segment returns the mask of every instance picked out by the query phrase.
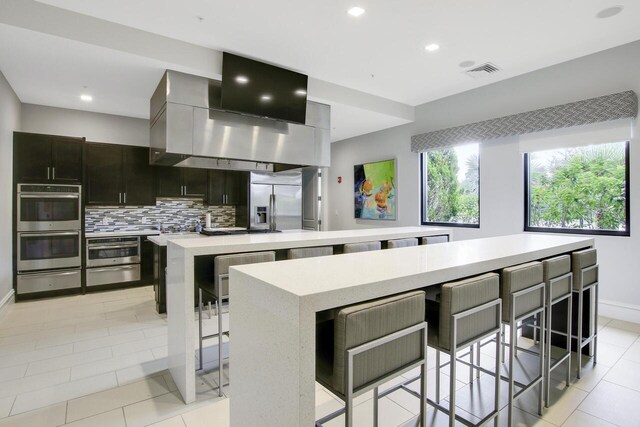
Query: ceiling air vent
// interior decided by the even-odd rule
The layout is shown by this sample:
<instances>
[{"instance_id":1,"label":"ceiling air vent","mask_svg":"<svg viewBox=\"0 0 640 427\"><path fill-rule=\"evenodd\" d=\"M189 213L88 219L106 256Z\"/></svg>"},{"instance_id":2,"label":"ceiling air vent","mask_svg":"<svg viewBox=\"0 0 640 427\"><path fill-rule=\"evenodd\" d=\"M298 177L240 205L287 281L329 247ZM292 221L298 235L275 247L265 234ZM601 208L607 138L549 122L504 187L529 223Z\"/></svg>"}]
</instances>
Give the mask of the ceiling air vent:
<instances>
[{"instance_id":1,"label":"ceiling air vent","mask_svg":"<svg viewBox=\"0 0 640 427\"><path fill-rule=\"evenodd\" d=\"M490 62L488 62L473 68L464 72L472 78L479 78L497 73L502 69Z\"/></svg>"}]
</instances>

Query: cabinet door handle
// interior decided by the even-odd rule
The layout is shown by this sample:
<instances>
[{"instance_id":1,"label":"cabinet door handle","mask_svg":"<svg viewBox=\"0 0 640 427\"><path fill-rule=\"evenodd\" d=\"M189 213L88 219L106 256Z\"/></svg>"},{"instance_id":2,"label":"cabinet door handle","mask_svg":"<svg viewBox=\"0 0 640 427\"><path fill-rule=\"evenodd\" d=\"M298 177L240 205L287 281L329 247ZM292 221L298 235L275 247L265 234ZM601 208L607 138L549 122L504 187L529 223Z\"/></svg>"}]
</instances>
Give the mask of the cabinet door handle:
<instances>
[{"instance_id":1,"label":"cabinet door handle","mask_svg":"<svg viewBox=\"0 0 640 427\"><path fill-rule=\"evenodd\" d=\"M47 180L50 180L50 167L47 167Z\"/></svg>"},{"instance_id":2,"label":"cabinet door handle","mask_svg":"<svg viewBox=\"0 0 640 427\"><path fill-rule=\"evenodd\" d=\"M119 203L123 202L121 201L122 197L122 195L123 194L119 193Z\"/></svg>"},{"instance_id":3,"label":"cabinet door handle","mask_svg":"<svg viewBox=\"0 0 640 427\"><path fill-rule=\"evenodd\" d=\"M186 185L182 186L184 187L183 195L186 196L187 194L187 187Z\"/></svg>"},{"instance_id":4,"label":"cabinet door handle","mask_svg":"<svg viewBox=\"0 0 640 427\"><path fill-rule=\"evenodd\" d=\"M53 167L52 170L52 179L55 180L55 167Z\"/></svg>"},{"instance_id":5,"label":"cabinet door handle","mask_svg":"<svg viewBox=\"0 0 640 427\"><path fill-rule=\"evenodd\" d=\"M124 203L126 204L126 198L127 194L126 192L124 193L123 194Z\"/></svg>"}]
</instances>

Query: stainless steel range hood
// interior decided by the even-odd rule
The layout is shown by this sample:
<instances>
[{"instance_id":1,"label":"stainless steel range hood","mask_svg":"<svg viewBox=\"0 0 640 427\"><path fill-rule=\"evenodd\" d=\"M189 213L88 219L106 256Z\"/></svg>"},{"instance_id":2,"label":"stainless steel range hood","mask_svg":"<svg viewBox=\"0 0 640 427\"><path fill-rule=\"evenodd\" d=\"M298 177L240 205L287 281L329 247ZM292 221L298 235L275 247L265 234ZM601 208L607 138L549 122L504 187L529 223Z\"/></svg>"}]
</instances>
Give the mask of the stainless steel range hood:
<instances>
[{"instance_id":1,"label":"stainless steel range hood","mask_svg":"<svg viewBox=\"0 0 640 427\"><path fill-rule=\"evenodd\" d=\"M221 81L167 70L150 100L151 129L150 134L150 163L155 165L276 172L306 166L328 167L330 163L330 106L308 100L305 125L297 124L220 110Z\"/></svg>"}]
</instances>

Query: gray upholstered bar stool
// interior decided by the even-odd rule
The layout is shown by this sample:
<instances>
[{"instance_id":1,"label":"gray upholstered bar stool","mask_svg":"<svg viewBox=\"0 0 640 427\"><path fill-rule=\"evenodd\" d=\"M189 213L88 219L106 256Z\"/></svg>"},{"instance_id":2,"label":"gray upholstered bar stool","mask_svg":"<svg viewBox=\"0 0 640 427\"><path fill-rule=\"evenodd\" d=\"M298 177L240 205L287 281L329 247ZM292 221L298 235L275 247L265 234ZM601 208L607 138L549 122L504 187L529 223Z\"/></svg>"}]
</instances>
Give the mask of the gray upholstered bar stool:
<instances>
[{"instance_id":1,"label":"gray upholstered bar stool","mask_svg":"<svg viewBox=\"0 0 640 427\"><path fill-rule=\"evenodd\" d=\"M418 239L416 238L406 238L404 239L399 239L389 240L387 243L387 248L390 249L405 247L417 246L418 244Z\"/></svg>"},{"instance_id":2,"label":"gray upholstered bar stool","mask_svg":"<svg viewBox=\"0 0 640 427\"><path fill-rule=\"evenodd\" d=\"M432 244L445 243L449 242L449 236L447 235L439 235L435 236L428 236L422 237L422 244L425 245Z\"/></svg>"},{"instance_id":3,"label":"gray upholstered bar stool","mask_svg":"<svg viewBox=\"0 0 640 427\"><path fill-rule=\"evenodd\" d=\"M598 316L598 282L599 268L597 262L597 251L593 248L572 252L573 293L577 293L578 301L577 326L577 335L573 337L577 343L577 378L580 379L582 370L582 354L583 348L593 342L593 360L594 366L597 362ZM589 291L590 297L590 305L594 310L594 316L586 321L589 330L585 338L583 329L585 324L584 313L584 293Z\"/></svg>"},{"instance_id":4,"label":"gray upholstered bar stool","mask_svg":"<svg viewBox=\"0 0 640 427\"><path fill-rule=\"evenodd\" d=\"M546 330L544 334L545 340L545 403L548 408L549 404L550 392L550 376L552 371L566 361L567 365L566 383L566 387L570 386L571 378L571 340L568 336L571 334L572 308L572 283L571 260L570 255L563 255L543 260L543 277L546 287L545 291L546 297ZM552 323L553 306L564 301L565 301L567 306L567 311L566 322L564 331L557 331L553 329ZM551 359L552 341L553 335L561 335L565 337L566 344L565 351L555 359Z\"/></svg>"},{"instance_id":5,"label":"gray upholstered bar stool","mask_svg":"<svg viewBox=\"0 0 640 427\"><path fill-rule=\"evenodd\" d=\"M441 288L441 296L439 304L427 299L426 319L430 323L428 345L436 350L436 401L427 400L437 409L449 414L449 425L454 427L456 419L466 425L474 425L455 413L456 405L456 365L456 361L470 367L470 378L474 369L495 376L494 397L494 409L476 425L483 425L499 415L500 372L501 320L502 304L499 294L499 277L495 272L444 284ZM473 350L474 344L494 335L497 358L494 372L481 367L479 361L474 365ZM450 394L448 408L440 404L440 368L449 365ZM457 358L459 350L469 349L470 362ZM450 362L440 365L440 352L450 355Z\"/></svg>"},{"instance_id":6,"label":"gray upholstered bar stool","mask_svg":"<svg viewBox=\"0 0 640 427\"><path fill-rule=\"evenodd\" d=\"M421 367L420 425L426 426L426 381L427 359L427 324L424 320L425 306L425 294L421 291L414 291L342 308L338 310L331 329L316 329L316 377L317 381L346 403L345 407L316 421L317 427L344 413L346 427L353 426L353 399L373 389L374 426L378 426L378 399L384 395L379 392L378 387L387 381L417 367Z\"/></svg>"},{"instance_id":7,"label":"gray upholstered bar stool","mask_svg":"<svg viewBox=\"0 0 640 427\"><path fill-rule=\"evenodd\" d=\"M345 253L350 253L363 252L377 250L381 250L381 242L377 241L372 242L352 243L344 244L343 251Z\"/></svg>"},{"instance_id":8,"label":"gray upholstered bar stool","mask_svg":"<svg viewBox=\"0 0 640 427\"><path fill-rule=\"evenodd\" d=\"M323 247L310 247L289 249L287 253L287 259L297 259L313 257L326 256L333 255L333 246L325 246Z\"/></svg>"},{"instance_id":9,"label":"gray upholstered bar stool","mask_svg":"<svg viewBox=\"0 0 640 427\"><path fill-rule=\"evenodd\" d=\"M543 340L539 340L539 347L538 352L524 350L539 357L539 375L534 378L527 384L521 383L515 380L515 361L517 348L517 334L521 321L540 314L540 329L545 331L545 284L543 280L543 264L536 261L506 268L501 271L500 292L502 303L502 320L503 326L508 325L510 329L510 338L508 344L504 343L502 356L504 360L504 347L509 347L509 356L507 365L508 371L507 375L509 400L508 417L508 425L511 426L513 422L513 406L514 400L535 386L539 384L538 411L541 416L543 407L544 371L544 351ZM517 393L515 390L516 385L521 389Z\"/></svg>"},{"instance_id":10,"label":"gray upholstered bar stool","mask_svg":"<svg viewBox=\"0 0 640 427\"><path fill-rule=\"evenodd\" d=\"M229 334L222 331L222 301L229 299L229 268L233 266L275 261L275 251L264 251L266 252L245 253L217 256L214 259L214 271L215 277L213 288L202 286L199 287L199 302L198 306L199 318L199 369L203 370L203 340L211 338L218 337L219 389L219 396L222 396L223 384L223 335ZM218 321L218 332L214 334L203 336L203 325L202 321L203 301L203 293L208 294L214 299Z\"/></svg>"}]
</instances>

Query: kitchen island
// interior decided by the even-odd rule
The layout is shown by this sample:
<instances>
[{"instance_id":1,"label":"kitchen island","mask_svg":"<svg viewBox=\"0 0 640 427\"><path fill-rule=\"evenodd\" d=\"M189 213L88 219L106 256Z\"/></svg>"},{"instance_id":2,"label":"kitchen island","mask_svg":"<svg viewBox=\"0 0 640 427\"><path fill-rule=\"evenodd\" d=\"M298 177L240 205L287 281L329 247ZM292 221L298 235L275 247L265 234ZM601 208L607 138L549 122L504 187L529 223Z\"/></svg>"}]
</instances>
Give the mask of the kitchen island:
<instances>
[{"instance_id":1,"label":"kitchen island","mask_svg":"<svg viewBox=\"0 0 640 427\"><path fill-rule=\"evenodd\" d=\"M285 259L287 249L332 245L340 253L342 244L378 241L384 242L394 239L443 235L451 236L451 229L438 227L396 227L387 228L334 231L288 231L273 233L233 235L199 238L187 238L180 236L168 239L167 248L166 302L168 325L168 363L171 374L185 402L190 403L195 400L195 362L196 324L194 320L194 303L196 280L205 280L201 273L213 265L212 258L217 255L262 251L276 251L276 259ZM236 298L231 296L231 313L235 310ZM360 255L356 259L366 259L370 253ZM230 279L230 289L235 286L234 278ZM207 280L213 281L212 273ZM381 252L392 252L385 250Z\"/></svg>"},{"instance_id":2,"label":"kitchen island","mask_svg":"<svg viewBox=\"0 0 640 427\"><path fill-rule=\"evenodd\" d=\"M315 333L317 313L334 308L399 293L431 286L593 246L594 240L590 238L524 234L396 249L235 267L230 269L230 286L232 338L230 349L230 414L232 427L257 426L314 426L315 404Z\"/></svg>"}]
</instances>

